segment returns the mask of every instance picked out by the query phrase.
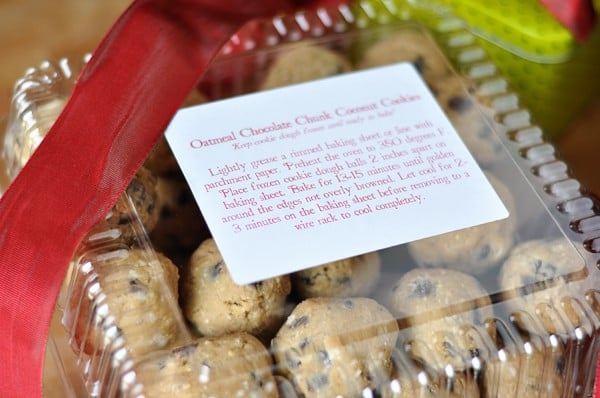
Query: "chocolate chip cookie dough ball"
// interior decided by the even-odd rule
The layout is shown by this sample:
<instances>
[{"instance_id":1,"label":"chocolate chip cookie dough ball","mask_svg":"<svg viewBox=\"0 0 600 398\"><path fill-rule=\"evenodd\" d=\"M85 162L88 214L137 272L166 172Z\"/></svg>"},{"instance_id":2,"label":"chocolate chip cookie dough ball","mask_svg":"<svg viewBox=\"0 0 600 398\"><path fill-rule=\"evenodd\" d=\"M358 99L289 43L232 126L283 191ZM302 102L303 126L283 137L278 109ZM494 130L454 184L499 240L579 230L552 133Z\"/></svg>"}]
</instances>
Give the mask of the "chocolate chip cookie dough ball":
<instances>
[{"instance_id":1,"label":"chocolate chip cookie dough ball","mask_svg":"<svg viewBox=\"0 0 600 398\"><path fill-rule=\"evenodd\" d=\"M484 273L496 266L506 257L513 246L517 229L516 214L516 208L511 194L507 187L490 173L486 173L487 178L505 205L509 213L508 218L454 231L409 243L407 247L412 257L420 267L429 268L448 268L474 275L479 275Z\"/></svg>"},{"instance_id":2,"label":"chocolate chip cookie dough ball","mask_svg":"<svg viewBox=\"0 0 600 398\"><path fill-rule=\"evenodd\" d=\"M402 31L395 33L377 42L367 49L358 64L358 69L363 69L386 65L401 62L411 62L426 82L432 82L445 76L451 71L442 54L431 39L424 33L417 30L407 29Z\"/></svg>"},{"instance_id":3,"label":"chocolate chip cookie dough ball","mask_svg":"<svg viewBox=\"0 0 600 398\"><path fill-rule=\"evenodd\" d=\"M253 336L246 333L237 333L216 337L208 337L200 338L189 344L172 350L167 354L140 364L135 369L137 380L143 387L143 396L158 398L210 398L252 397L271 398L279 397L276 382L272 373L272 360L265 346Z\"/></svg>"},{"instance_id":4,"label":"chocolate chip cookie dough ball","mask_svg":"<svg viewBox=\"0 0 600 398\"><path fill-rule=\"evenodd\" d=\"M437 101L472 154L481 166L488 167L503 159L504 148L498 136L504 127L494 121L492 108L485 108L480 106L474 94L474 86L467 80L455 75L449 75L432 81L429 86Z\"/></svg>"},{"instance_id":5,"label":"chocolate chip cookie dough ball","mask_svg":"<svg viewBox=\"0 0 600 398\"><path fill-rule=\"evenodd\" d=\"M391 357L398 335L398 326L389 311L370 298L312 298L303 301L297 305L272 341L272 351L279 371L293 383L300 396L308 398L315 397L358 396L365 387L374 387L383 380L387 380L392 367Z\"/></svg>"},{"instance_id":6,"label":"chocolate chip cookie dough ball","mask_svg":"<svg viewBox=\"0 0 600 398\"><path fill-rule=\"evenodd\" d=\"M344 73L352 70L352 66L348 60L340 54L326 48L313 45L302 44L288 51L275 60L273 64L269 69L261 86L262 90L278 87L319 79Z\"/></svg>"},{"instance_id":7,"label":"chocolate chip cookie dough ball","mask_svg":"<svg viewBox=\"0 0 600 398\"><path fill-rule=\"evenodd\" d=\"M109 223L119 225L128 224L136 212L145 228L146 232L151 232L156 225L159 217L159 210L157 202L157 179L147 168L141 167L127 187L126 192L131 202L123 201L118 201L113 210L113 217L109 217ZM132 203L135 211L131 207ZM132 238L127 235L126 238Z\"/></svg>"},{"instance_id":8,"label":"chocolate chip cookie dough ball","mask_svg":"<svg viewBox=\"0 0 600 398\"><path fill-rule=\"evenodd\" d=\"M379 279L381 264L380 255L376 252L372 252L329 263L294 273L291 276L293 289L300 298L319 297L341 297L366 296L373 290Z\"/></svg>"},{"instance_id":9,"label":"chocolate chip cookie dough ball","mask_svg":"<svg viewBox=\"0 0 600 398\"><path fill-rule=\"evenodd\" d=\"M161 136L148 156L144 163L144 167L148 169L155 175L159 177L181 178L183 177L177 161L165 137ZM181 107L183 108L203 104L209 101L206 96L197 90L193 90L188 96Z\"/></svg>"},{"instance_id":10,"label":"chocolate chip cookie dough ball","mask_svg":"<svg viewBox=\"0 0 600 398\"><path fill-rule=\"evenodd\" d=\"M496 358L485 365L483 393L482 397L486 398L499 397L539 397L558 398L562 396L563 385L562 364L564 359L558 359L536 349L518 354L510 353L501 359Z\"/></svg>"},{"instance_id":11,"label":"chocolate chip cookie dough ball","mask_svg":"<svg viewBox=\"0 0 600 398\"><path fill-rule=\"evenodd\" d=\"M550 333L569 331L578 326L581 321L574 311L570 310L568 306L561 305L562 300L572 294L564 277L570 274L582 270L584 266L583 260L576 251L569 240L561 238L551 241L537 240L529 241L519 244L513 249L501 268L499 276L499 284L503 292L503 297L508 300L508 304L513 311L524 311L532 316L539 317L545 329ZM559 315L560 308L564 309L564 314Z\"/></svg>"},{"instance_id":12,"label":"chocolate chip cookie dough ball","mask_svg":"<svg viewBox=\"0 0 600 398\"><path fill-rule=\"evenodd\" d=\"M475 329L493 316L489 294L474 277L457 271L445 269L413 269L402 276L389 292L388 308L399 319L399 323L408 327L410 347L409 354L412 358L425 363L437 370L443 370L448 364L456 371L464 370L472 355L483 349L495 333L482 335Z\"/></svg>"},{"instance_id":13,"label":"chocolate chip cookie dough ball","mask_svg":"<svg viewBox=\"0 0 600 398\"><path fill-rule=\"evenodd\" d=\"M177 298L178 269L168 258L159 253L155 253L156 257L151 256L145 249L130 249L116 252L111 257L91 259L92 268L80 269L76 278L73 297L69 304L68 321L74 323L76 343L88 354L93 354L110 343L117 347L116 341L125 338L125 348L132 357L139 357L149 352L167 347L178 339L181 319L178 315Z\"/></svg>"},{"instance_id":14,"label":"chocolate chip cookie dough ball","mask_svg":"<svg viewBox=\"0 0 600 398\"><path fill-rule=\"evenodd\" d=\"M159 177L156 186L159 218L156 225L150 234L150 239L155 248L169 256L177 265L182 266L187 263L194 250L206 239L210 237L210 232L188 185L185 180L172 178Z\"/></svg>"},{"instance_id":15,"label":"chocolate chip cookie dough ball","mask_svg":"<svg viewBox=\"0 0 600 398\"><path fill-rule=\"evenodd\" d=\"M238 285L233 282L222 257L213 239L206 239L193 254L188 265L183 269L181 282L182 306L185 316L201 335L213 336L242 331L255 335L266 342L276 331L285 319L286 299L291 290L290 276L285 275L246 285Z\"/></svg>"}]
</instances>

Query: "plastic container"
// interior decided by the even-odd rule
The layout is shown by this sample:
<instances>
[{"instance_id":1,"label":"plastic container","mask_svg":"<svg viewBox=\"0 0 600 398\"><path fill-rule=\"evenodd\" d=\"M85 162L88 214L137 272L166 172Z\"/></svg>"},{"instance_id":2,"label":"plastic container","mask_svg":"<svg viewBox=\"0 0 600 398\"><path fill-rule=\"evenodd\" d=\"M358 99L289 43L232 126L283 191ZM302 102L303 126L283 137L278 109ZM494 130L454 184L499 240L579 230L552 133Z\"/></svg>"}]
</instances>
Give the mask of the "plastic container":
<instances>
[{"instance_id":1,"label":"plastic container","mask_svg":"<svg viewBox=\"0 0 600 398\"><path fill-rule=\"evenodd\" d=\"M346 290L338 299L316 299L300 306L300 285L312 285L306 275L298 277L285 301L277 331L260 338L266 350L243 351L251 338L237 336L230 343L199 338L180 310L185 300L172 285L173 267L160 266L161 252L170 256L180 270L180 284L190 282L184 267L205 231L200 213L195 213L179 171L155 166L160 152L150 155L158 176L158 206L161 214L154 229L147 195L152 185L133 183L104 221L89 232L76 254L57 305L47 364L59 377L47 379L46 390L59 396L197 396L210 388L232 397L238 385L243 396L413 396L549 396L582 397L591 395L600 334L600 227L598 205L571 175L521 102L461 20L421 9L428 26L415 22L415 15L380 3L378 12L367 2L362 7L322 10L258 22L232 39L212 65L200 86L204 102L259 90L277 59L290 50L308 45L339 53L352 65L363 64L367 52L383 40L398 34L420 43L407 59L423 72L427 83L510 213L508 218L479 227L380 250L363 276L348 274L333 281L341 285L373 278L374 284L354 298ZM32 148L29 144L44 135L68 94L83 62L64 60L31 69L16 85L3 152L11 176L15 176ZM375 61L399 62L402 48L386 50ZM171 233L184 229L202 231L189 241ZM295 67L305 70L319 61L315 58ZM214 279L224 271L219 261L212 269ZM298 330L298 336L281 337L284 330ZM433 65L443 76L426 74ZM334 291L335 284L316 294ZM167 224L170 232L156 233ZM333 269L348 272L348 265ZM316 326L310 317L320 317ZM141 175L141 181L154 181Z\"/></svg>"},{"instance_id":2,"label":"plastic container","mask_svg":"<svg viewBox=\"0 0 600 398\"><path fill-rule=\"evenodd\" d=\"M578 42L570 32L565 28L537 1L494 1L482 2L475 0L436 0L421 2L406 0L394 0L386 3L386 12L406 8L432 7L441 12L448 10L465 21L469 31L475 35L477 44L484 48L491 59L532 114L537 122L544 130L547 137L553 140L566 131L569 124L588 106L596 99L600 84L595 68L600 59L600 29L596 28L584 43ZM376 0L373 4L381 3Z\"/></svg>"}]
</instances>

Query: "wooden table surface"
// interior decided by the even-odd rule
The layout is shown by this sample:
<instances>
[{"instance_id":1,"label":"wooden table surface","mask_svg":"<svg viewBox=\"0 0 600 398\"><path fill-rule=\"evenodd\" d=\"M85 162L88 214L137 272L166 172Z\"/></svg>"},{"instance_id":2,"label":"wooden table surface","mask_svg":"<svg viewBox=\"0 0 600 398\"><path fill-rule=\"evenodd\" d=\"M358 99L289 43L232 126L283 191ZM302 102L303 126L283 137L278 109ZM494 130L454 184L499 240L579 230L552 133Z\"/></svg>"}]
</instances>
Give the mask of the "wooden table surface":
<instances>
[{"instance_id":1,"label":"wooden table surface","mask_svg":"<svg viewBox=\"0 0 600 398\"><path fill-rule=\"evenodd\" d=\"M34 0L1 0L0 5L0 119L6 114L14 82L29 67L38 65L43 60L70 56L79 57L87 52L92 51L121 12L130 4L130 0L56 0L52 1ZM555 144L561 157L570 165L576 177L581 181L583 186L596 194L600 194L600 179L598 153L600 153L600 94L598 101L587 109L582 109L580 116ZM50 371L50 378L57 378ZM0 184L6 183L0 176Z\"/></svg>"}]
</instances>

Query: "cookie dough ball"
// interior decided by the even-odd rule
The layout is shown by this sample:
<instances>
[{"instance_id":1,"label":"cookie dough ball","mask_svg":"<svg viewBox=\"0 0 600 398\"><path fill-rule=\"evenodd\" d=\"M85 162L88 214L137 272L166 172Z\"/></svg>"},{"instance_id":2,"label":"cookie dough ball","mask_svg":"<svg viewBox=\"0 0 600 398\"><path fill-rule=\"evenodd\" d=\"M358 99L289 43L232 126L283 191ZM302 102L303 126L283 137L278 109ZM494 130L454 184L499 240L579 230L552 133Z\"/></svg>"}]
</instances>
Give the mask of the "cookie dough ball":
<instances>
[{"instance_id":1,"label":"cookie dough ball","mask_svg":"<svg viewBox=\"0 0 600 398\"><path fill-rule=\"evenodd\" d=\"M378 281L380 273L381 261L378 252L373 252L329 263L291 274L292 285L294 290L300 298L319 297L339 297L366 296L371 292Z\"/></svg>"},{"instance_id":2,"label":"cookie dough ball","mask_svg":"<svg viewBox=\"0 0 600 398\"><path fill-rule=\"evenodd\" d=\"M516 214L516 208L511 194L507 187L490 173L486 173L487 178L505 205L509 213L508 218L455 231L408 243L408 251L420 267L431 268L448 268L474 275L483 274L499 264L506 257L513 246L517 229Z\"/></svg>"},{"instance_id":3,"label":"cookie dough ball","mask_svg":"<svg viewBox=\"0 0 600 398\"><path fill-rule=\"evenodd\" d=\"M377 42L366 50L358 65L359 69L364 69L401 62L411 62L426 81L431 82L441 78L450 72L449 66L446 61L443 55L432 40L424 33L420 31L409 29L395 33Z\"/></svg>"},{"instance_id":4,"label":"cookie dough ball","mask_svg":"<svg viewBox=\"0 0 600 398\"><path fill-rule=\"evenodd\" d=\"M168 353L140 364L135 369L137 380L143 387L143 396L158 398L187 398L216 398L245 397L278 398L278 394L276 382L272 373L272 360L265 346L254 337L246 333L236 333L217 337L208 337L200 338L189 344L172 350Z\"/></svg>"},{"instance_id":5,"label":"cookie dough ball","mask_svg":"<svg viewBox=\"0 0 600 398\"><path fill-rule=\"evenodd\" d=\"M480 330L476 329L493 316L489 294L474 277L457 271L445 269L413 269L402 276L389 292L388 307L398 319L400 323L408 327L410 346L409 355L415 359L425 363L437 370L442 370L449 364L457 371L464 370L472 355L476 354L486 347L495 332L488 336L480 334Z\"/></svg>"},{"instance_id":6,"label":"cookie dough ball","mask_svg":"<svg viewBox=\"0 0 600 398\"><path fill-rule=\"evenodd\" d=\"M499 275L499 284L512 311L524 311L532 316L538 316L545 329L550 333L563 332L568 331L579 325L581 321L574 311L570 310L568 306L561 305L561 301L569 295L573 295L565 279L569 274L580 271L584 268L583 260L572 245L567 239L562 238L551 241L537 240L524 242L514 248L502 266ZM562 307L565 315L558 315Z\"/></svg>"},{"instance_id":7,"label":"cookie dough ball","mask_svg":"<svg viewBox=\"0 0 600 398\"><path fill-rule=\"evenodd\" d=\"M178 177L182 175L177 161L165 137L161 136L148 156L143 165L155 175L161 177ZM188 107L206 103L208 100L205 95L201 93L197 90L193 90L186 99L181 107Z\"/></svg>"},{"instance_id":8,"label":"cookie dough ball","mask_svg":"<svg viewBox=\"0 0 600 398\"><path fill-rule=\"evenodd\" d=\"M371 298L325 298L321 297L304 300L296 306L272 341L272 349L279 371L293 383L300 396L308 398L313 397L357 396L365 387L373 387L383 380L387 380L392 366L391 357L398 335L398 327L390 312Z\"/></svg>"},{"instance_id":9,"label":"cookie dough ball","mask_svg":"<svg viewBox=\"0 0 600 398\"><path fill-rule=\"evenodd\" d=\"M488 167L504 158L505 149L498 136L504 128L494 120L494 113L492 109L480 106L474 94L474 87L470 82L456 75L450 75L431 81L430 87L439 104L470 151L481 166Z\"/></svg>"},{"instance_id":10,"label":"cookie dough ball","mask_svg":"<svg viewBox=\"0 0 600 398\"><path fill-rule=\"evenodd\" d=\"M118 201L113 209L112 214L108 219L109 224L113 224L114 227L127 224L137 215L145 228L145 232L151 232L156 225L159 217L159 210L157 200L157 179L148 169L141 167L136 174L126 189L127 196L130 201ZM127 234L133 234L136 232L123 230L126 239L134 237Z\"/></svg>"},{"instance_id":11,"label":"cookie dough ball","mask_svg":"<svg viewBox=\"0 0 600 398\"><path fill-rule=\"evenodd\" d=\"M152 243L157 249L166 254L178 265L182 266L187 263L194 250L206 239L210 237L210 232L188 185L184 179L159 177L156 186L159 218L157 224L151 232L150 237Z\"/></svg>"},{"instance_id":12,"label":"cookie dough ball","mask_svg":"<svg viewBox=\"0 0 600 398\"><path fill-rule=\"evenodd\" d=\"M238 285L233 282L222 257L213 239L206 239L193 254L188 265L184 268L181 283L182 305L184 315L201 335L213 336L242 331L252 334L266 341L272 336L284 321L286 308L286 298L292 289L289 276L285 275L246 285Z\"/></svg>"},{"instance_id":13,"label":"cookie dough ball","mask_svg":"<svg viewBox=\"0 0 600 398\"><path fill-rule=\"evenodd\" d=\"M323 78L344 73L353 70L350 62L340 54L326 48L312 45L300 45L281 55L273 64L269 69L262 84L261 89L269 89Z\"/></svg>"},{"instance_id":14,"label":"cookie dough ball","mask_svg":"<svg viewBox=\"0 0 600 398\"><path fill-rule=\"evenodd\" d=\"M494 360L486 364L484 376L484 384L482 397L486 398L499 397L539 397L558 398L562 396L563 385L562 364L563 360L550 355L546 355L541 351L535 349L529 352L523 352L519 354L510 354Z\"/></svg>"},{"instance_id":15,"label":"cookie dough ball","mask_svg":"<svg viewBox=\"0 0 600 398\"><path fill-rule=\"evenodd\" d=\"M81 347L84 352L93 354L111 344L115 350L118 346L117 340L125 339L125 348L132 357L139 357L149 352L167 347L179 337L181 319L177 307L177 299L178 269L168 258L159 253L155 253L155 257L147 251L142 249L119 250L104 259L98 258L90 260L91 267L81 267L76 277L74 293L70 300L68 319L75 325L75 337L77 348Z\"/></svg>"},{"instance_id":16,"label":"cookie dough ball","mask_svg":"<svg viewBox=\"0 0 600 398\"><path fill-rule=\"evenodd\" d=\"M166 139L162 135L159 139L144 163L144 166L158 176L178 176L181 172L178 163Z\"/></svg>"}]
</instances>

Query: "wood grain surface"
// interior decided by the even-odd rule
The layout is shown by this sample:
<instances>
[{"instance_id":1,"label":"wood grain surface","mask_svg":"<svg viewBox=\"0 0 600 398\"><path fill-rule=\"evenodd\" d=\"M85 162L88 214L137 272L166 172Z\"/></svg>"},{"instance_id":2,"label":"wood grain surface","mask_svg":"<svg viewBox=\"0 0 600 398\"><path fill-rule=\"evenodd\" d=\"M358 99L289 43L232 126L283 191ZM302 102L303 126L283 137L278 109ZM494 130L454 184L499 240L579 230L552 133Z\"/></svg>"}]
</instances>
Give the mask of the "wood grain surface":
<instances>
[{"instance_id":1,"label":"wood grain surface","mask_svg":"<svg viewBox=\"0 0 600 398\"><path fill-rule=\"evenodd\" d=\"M130 0L0 0L0 123L7 112L14 82L22 75L27 68L37 65L44 60L65 57L79 57L93 50L122 11L130 4ZM560 155L571 167L575 175L590 191L600 195L600 159L600 94L597 102L588 108L581 110L581 115L563 135L555 143ZM48 367L46 397L61 396L54 387L61 384L57 374L50 363ZM0 172L0 184L6 184L6 180ZM69 349L64 346L57 349ZM0 163L0 170L5 170Z\"/></svg>"}]
</instances>

